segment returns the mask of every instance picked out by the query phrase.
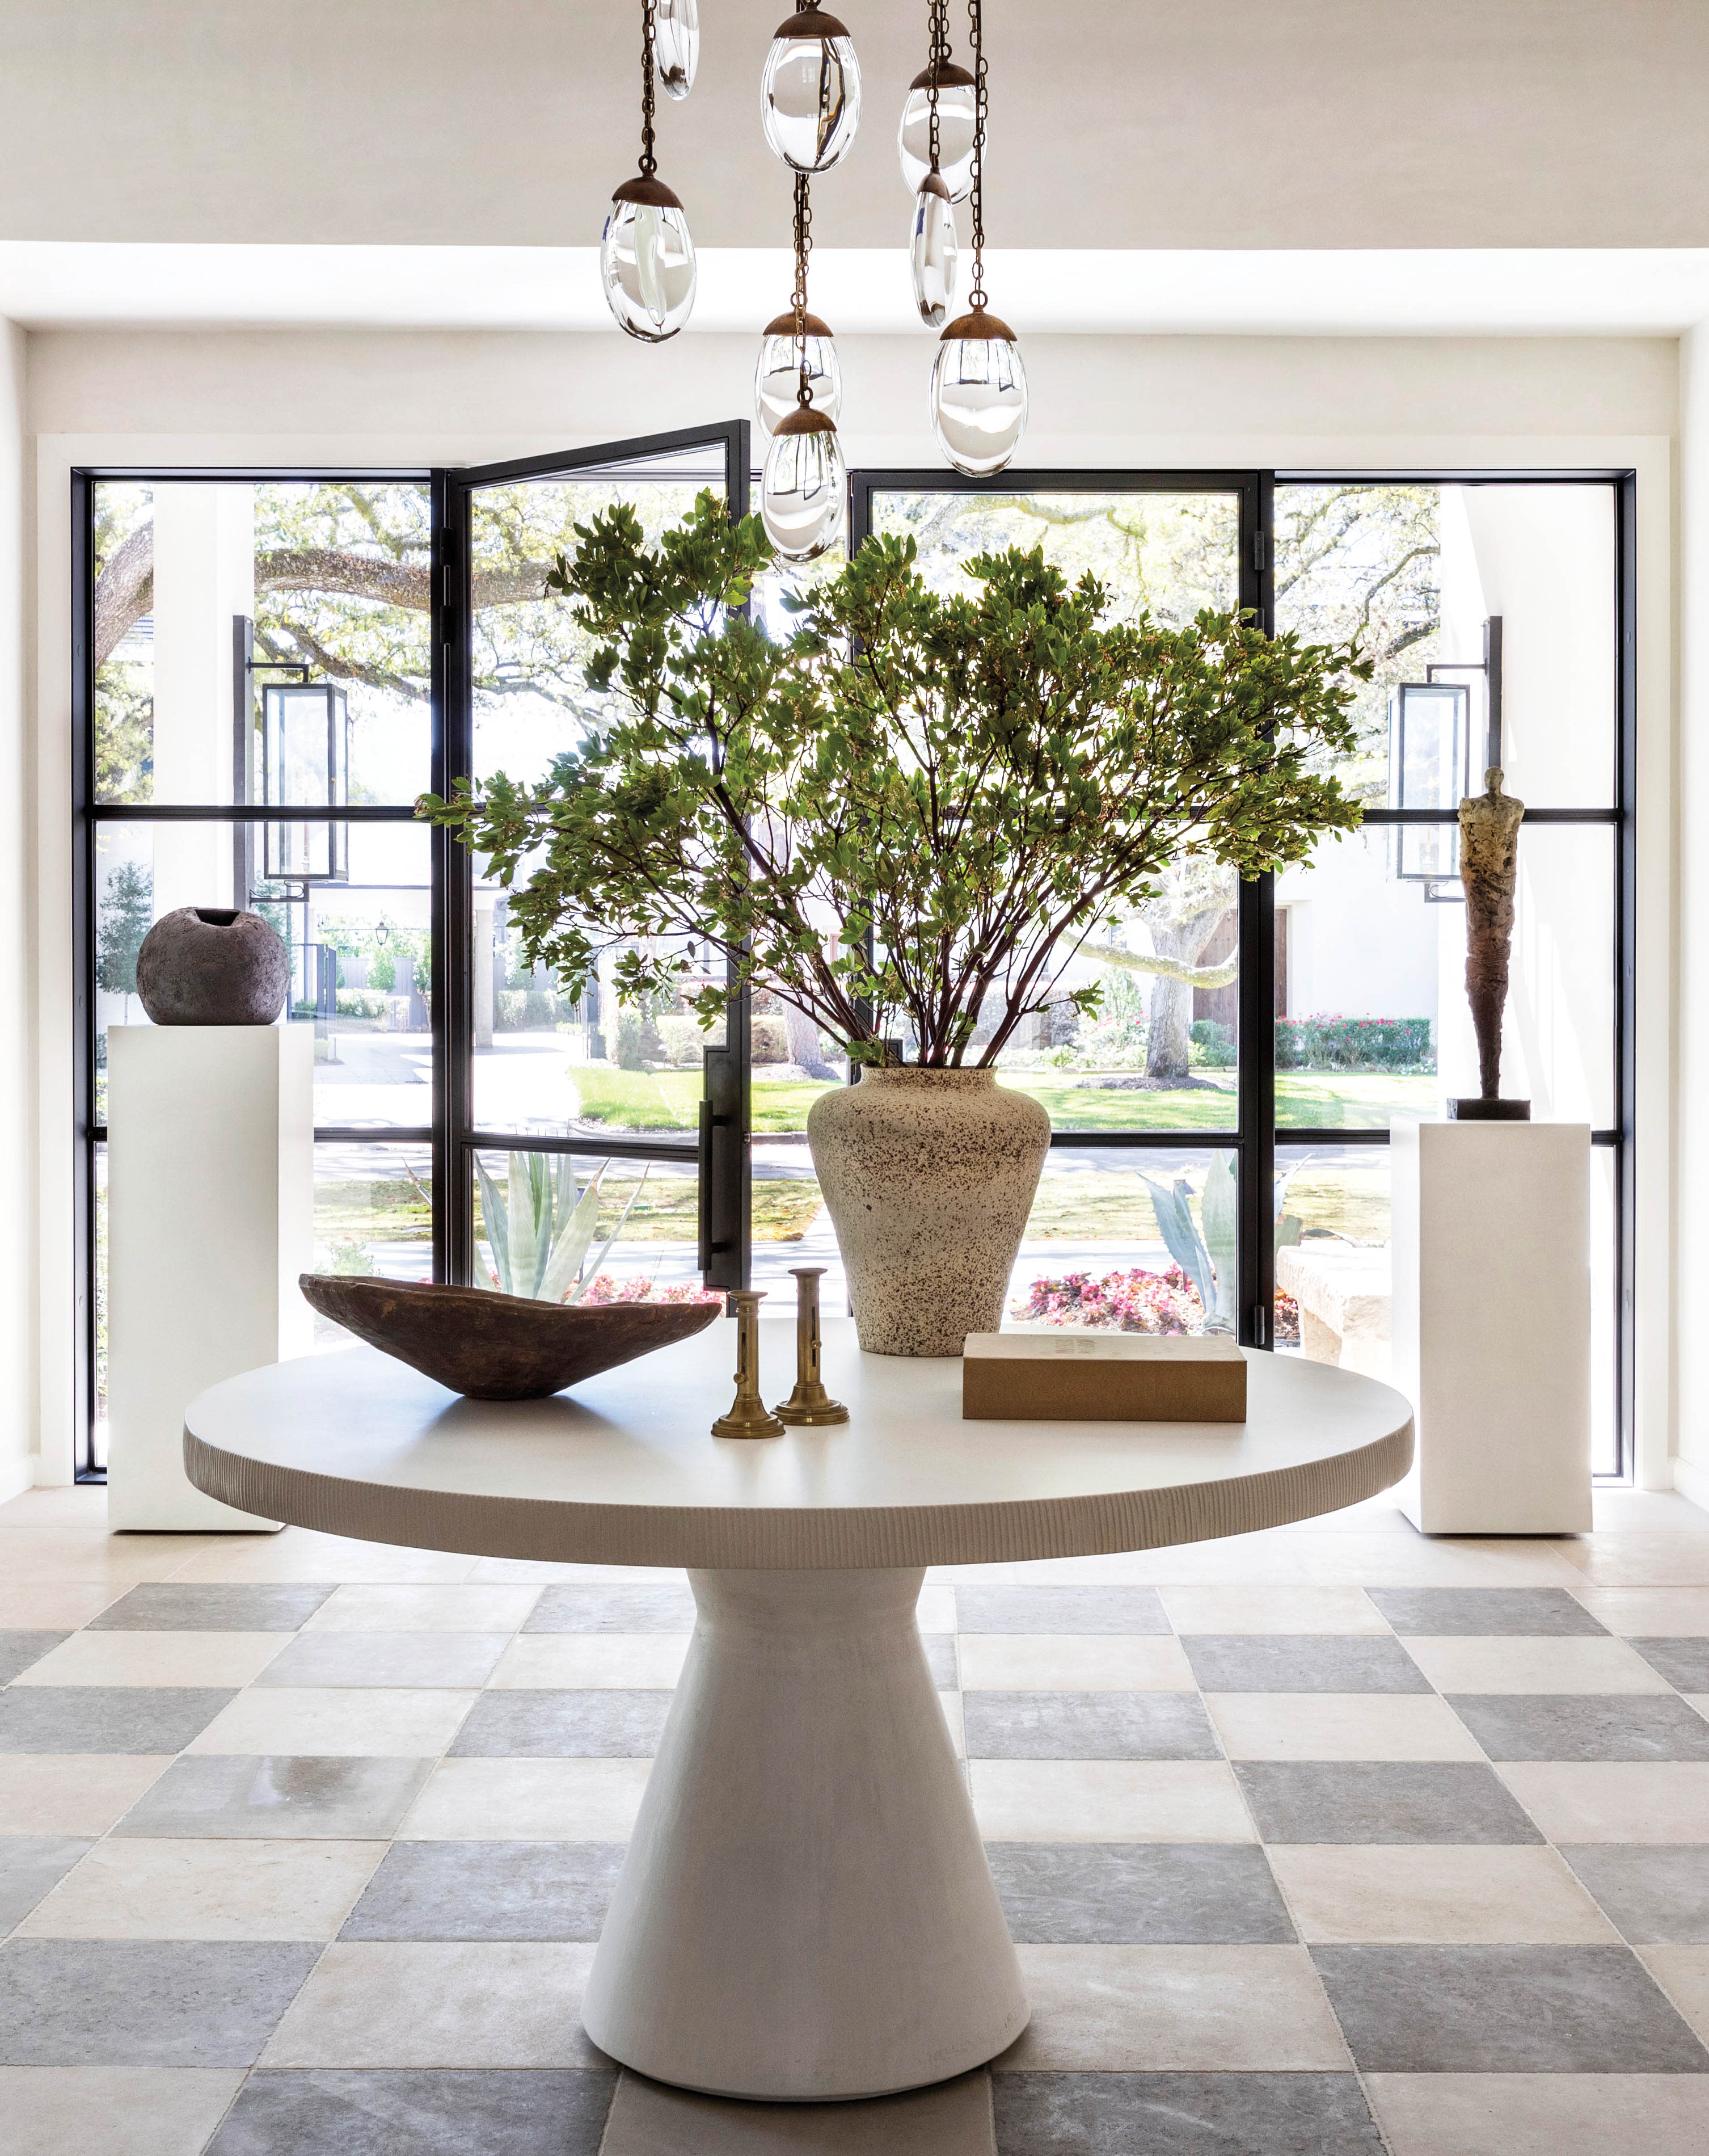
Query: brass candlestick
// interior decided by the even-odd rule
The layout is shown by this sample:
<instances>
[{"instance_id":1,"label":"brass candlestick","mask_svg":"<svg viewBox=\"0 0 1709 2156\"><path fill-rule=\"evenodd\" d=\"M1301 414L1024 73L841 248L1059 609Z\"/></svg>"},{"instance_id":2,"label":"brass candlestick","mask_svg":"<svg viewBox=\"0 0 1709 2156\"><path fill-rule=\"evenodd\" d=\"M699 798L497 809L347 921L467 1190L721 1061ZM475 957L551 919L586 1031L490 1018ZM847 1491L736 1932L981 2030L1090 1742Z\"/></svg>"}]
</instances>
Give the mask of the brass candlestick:
<instances>
[{"instance_id":1,"label":"brass candlestick","mask_svg":"<svg viewBox=\"0 0 1709 2156\"><path fill-rule=\"evenodd\" d=\"M765 1298L763 1291L733 1291L728 1300L734 1305L737 1324L737 1366L735 1373L736 1394L731 1410L711 1425L713 1436L744 1439L774 1437L783 1434L783 1424L765 1409L758 1383L759 1349L757 1305Z\"/></svg>"},{"instance_id":2,"label":"brass candlestick","mask_svg":"<svg viewBox=\"0 0 1709 2156\"><path fill-rule=\"evenodd\" d=\"M796 1383L789 1399L778 1406L775 1413L783 1424L818 1426L844 1423L849 1419L848 1407L829 1397L821 1380L821 1340L818 1284L826 1268L803 1267L789 1269L798 1285L797 1337L798 1368Z\"/></svg>"}]
</instances>

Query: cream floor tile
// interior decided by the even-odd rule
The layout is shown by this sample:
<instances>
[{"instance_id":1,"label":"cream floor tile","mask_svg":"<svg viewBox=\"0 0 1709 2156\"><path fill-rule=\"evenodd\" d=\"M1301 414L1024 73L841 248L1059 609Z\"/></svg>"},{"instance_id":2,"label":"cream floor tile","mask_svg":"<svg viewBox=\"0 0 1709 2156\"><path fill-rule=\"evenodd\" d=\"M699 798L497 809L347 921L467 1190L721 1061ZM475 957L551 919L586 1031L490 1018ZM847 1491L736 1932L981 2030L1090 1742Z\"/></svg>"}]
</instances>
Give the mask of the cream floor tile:
<instances>
[{"instance_id":1,"label":"cream floor tile","mask_svg":"<svg viewBox=\"0 0 1709 2156\"><path fill-rule=\"evenodd\" d=\"M287 1645L290 1634L146 1631L88 1631L74 1634L13 1681L18 1685L224 1687L247 1685Z\"/></svg>"},{"instance_id":2,"label":"cream floor tile","mask_svg":"<svg viewBox=\"0 0 1709 2156\"><path fill-rule=\"evenodd\" d=\"M385 1852L384 1842L136 1839L115 1837L96 1845L21 1924L18 1936L73 1939L239 1940L331 1940Z\"/></svg>"},{"instance_id":3,"label":"cream floor tile","mask_svg":"<svg viewBox=\"0 0 1709 2156\"><path fill-rule=\"evenodd\" d=\"M940 1634L955 1632L957 1624L953 1588L946 1579L929 1578L922 1588L916 1608L916 1623L921 1632Z\"/></svg>"},{"instance_id":4,"label":"cream floor tile","mask_svg":"<svg viewBox=\"0 0 1709 2156\"><path fill-rule=\"evenodd\" d=\"M105 1529L109 1519L105 1486L87 1483L31 1488L0 1505L0 1531L14 1528L75 1527Z\"/></svg>"},{"instance_id":5,"label":"cream floor tile","mask_svg":"<svg viewBox=\"0 0 1709 2156\"><path fill-rule=\"evenodd\" d=\"M1709 2076L1532 2073L1496 2075L1434 2073L1409 2076L1373 2074L1363 2076L1366 2091L1393 2156L1685 2156L1709 2144Z\"/></svg>"},{"instance_id":6,"label":"cream floor tile","mask_svg":"<svg viewBox=\"0 0 1709 2156\"><path fill-rule=\"evenodd\" d=\"M1383 1634L1390 1629L1361 1587L1181 1587L1160 1590L1167 1613L1178 1634L1244 1635L1268 1634Z\"/></svg>"},{"instance_id":7,"label":"cream floor tile","mask_svg":"<svg viewBox=\"0 0 1709 2156\"><path fill-rule=\"evenodd\" d=\"M1132 1584L1195 1585L1301 1585L1312 1583L1311 1555L1298 1538L1270 1533L1081 1559L1044 1560L1016 1568L1016 1584Z\"/></svg>"},{"instance_id":8,"label":"cream floor tile","mask_svg":"<svg viewBox=\"0 0 1709 2156\"><path fill-rule=\"evenodd\" d=\"M1300 1534L1293 1541L1306 1552L1306 1576L1311 1584L1371 1586L1524 1586L1552 1584L1569 1588L1583 1583L1583 1574L1565 1553L1578 1546L1565 1540L1440 1540L1419 1535Z\"/></svg>"},{"instance_id":9,"label":"cream floor tile","mask_svg":"<svg viewBox=\"0 0 1709 2156\"><path fill-rule=\"evenodd\" d=\"M1432 1684L1444 1694L1569 1694L1660 1693L1671 1690L1665 1679L1621 1639L1591 1635L1556 1637L1458 1635L1440 1637L1407 1637L1403 1644Z\"/></svg>"},{"instance_id":10,"label":"cream floor tile","mask_svg":"<svg viewBox=\"0 0 1709 2156\"><path fill-rule=\"evenodd\" d=\"M222 1543L241 1540L247 1547L252 1537L138 1534L110 1535L103 1529L45 1529L8 1532L0 1549L0 1573L12 1588L34 1582L129 1584L167 1578L196 1557L218 1557Z\"/></svg>"},{"instance_id":11,"label":"cream floor tile","mask_svg":"<svg viewBox=\"0 0 1709 2156\"><path fill-rule=\"evenodd\" d=\"M969 1786L982 1835L988 1840L1050 1841L1242 1842L1257 1839L1230 1768L1219 1761L983 1761L970 1763Z\"/></svg>"},{"instance_id":12,"label":"cream floor tile","mask_svg":"<svg viewBox=\"0 0 1709 2156\"><path fill-rule=\"evenodd\" d=\"M539 1588L528 1585L416 1585L351 1584L338 1588L307 1620L303 1630L372 1634L401 1631L462 1631L495 1634L517 1630L526 1620L539 1596Z\"/></svg>"},{"instance_id":13,"label":"cream floor tile","mask_svg":"<svg viewBox=\"0 0 1709 2156\"><path fill-rule=\"evenodd\" d=\"M69 1630L86 1624L127 1590L130 1582L96 1583L44 1579L24 1584L13 1584L0 1566L0 1630Z\"/></svg>"},{"instance_id":14,"label":"cream floor tile","mask_svg":"<svg viewBox=\"0 0 1709 2156\"><path fill-rule=\"evenodd\" d=\"M245 2078L245 2070L96 2066L80 2067L0 2067L0 2156L199 2156Z\"/></svg>"},{"instance_id":15,"label":"cream floor tile","mask_svg":"<svg viewBox=\"0 0 1709 2156\"><path fill-rule=\"evenodd\" d=\"M0 1833L13 1835L77 1836L105 1835L172 1763L170 1755L0 1755Z\"/></svg>"},{"instance_id":16,"label":"cream floor tile","mask_svg":"<svg viewBox=\"0 0 1709 2156\"><path fill-rule=\"evenodd\" d=\"M962 1633L958 1644L962 1688L970 1691L1192 1691L1196 1686L1180 1641L1173 1638L1124 1635L1078 1635Z\"/></svg>"},{"instance_id":17,"label":"cream floor tile","mask_svg":"<svg viewBox=\"0 0 1709 2156\"><path fill-rule=\"evenodd\" d=\"M1515 1763L1497 1765L1496 1770L1547 1838L1557 1844L1613 1842L1656 1845L1709 1842L1709 1764L1690 1763Z\"/></svg>"},{"instance_id":18,"label":"cream floor tile","mask_svg":"<svg viewBox=\"0 0 1709 2156\"><path fill-rule=\"evenodd\" d=\"M1581 1583L1573 1589L1576 1597L1595 1618L1614 1632L1624 1637L1709 1636L1709 1587L1599 1587Z\"/></svg>"},{"instance_id":19,"label":"cream floor tile","mask_svg":"<svg viewBox=\"0 0 1709 2156\"><path fill-rule=\"evenodd\" d=\"M1709 1513L1676 1491L1655 1491L1609 1487L1594 1491L1593 1497L1594 1525L1598 1532L1683 1532L1709 1534Z\"/></svg>"},{"instance_id":20,"label":"cream floor tile","mask_svg":"<svg viewBox=\"0 0 1709 2156\"><path fill-rule=\"evenodd\" d=\"M1298 1947L1045 1945L1018 1948L1034 2015L1028 2029L997 2064L998 2070L1080 2071L1332 2071L1349 2070L1352 2062L1307 1953Z\"/></svg>"},{"instance_id":21,"label":"cream floor tile","mask_svg":"<svg viewBox=\"0 0 1709 2156\"><path fill-rule=\"evenodd\" d=\"M1709 1945L1648 1946L1637 1948L1640 1957L1698 2036L1709 2045Z\"/></svg>"},{"instance_id":22,"label":"cream floor tile","mask_svg":"<svg viewBox=\"0 0 1709 2156\"><path fill-rule=\"evenodd\" d=\"M607 2063L580 2028L580 2001L594 1950L591 1945L552 1943L348 1943L331 1945L285 2015L262 2055L262 2068L352 2069L547 2069L594 2066Z\"/></svg>"},{"instance_id":23,"label":"cream floor tile","mask_svg":"<svg viewBox=\"0 0 1709 2156\"><path fill-rule=\"evenodd\" d=\"M1255 1760L1373 1761L1483 1760L1483 1750L1445 1701L1428 1695L1352 1694L1206 1693L1204 1702L1229 1758Z\"/></svg>"},{"instance_id":24,"label":"cream floor tile","mask_svg":"<svg viewBox=\"0 0 1709 2156\"><path fill-rule=\"evenodd\" d=\"M179 1563L169 1576L183 1582L338 1584L347 1583L459 1583L470 1578L477 1560L469 1556L358 1542L289 1527L275 1537L224 1537Z\"/></svg>"},{"instance_id":25,"label":"cream floor tile","mask_svg":"<svg viewBox=\"0 0 1709 2156\"><path fill-rule=\"evenodd\" d=\"M1555 1850L1532 1846L1362 1845L1294 1845L1271 1847L1266 1853L1300 1934L1309 1943L1341 1943L1393 1944L1618 1943L1618 1934Z\"/></svg>"},{"instance_id":26,"label":"cream floor tile","mask_svg":"<svg viewBox=\"0 0 1709 2156\"><path fill-rule=\"evenodd\" d=\"M398 1830L399 1840L560 1839L580 1841L627 1841L632 1830L652 1763L624 1758L582 1758L531 1759L444 1759L438 1764Z\"/></svg>"},{"instance_id":27,"label":"cream floor tile","mask_svg":"<svg viewBox=\"0 0 1709 2156\"><path fill-rule=\"evenodd\" d=\"M1599 1586L1681 1586L1709 1584L1709 1534L1669 1532L1652 1533L1600 1533L1566 1548L1572 1551L1582 1579Z\"/></svg>"},{"instance_id":28,"label":"cream floor tile","mask_svg":"<svg viewBox=\"0 0 1709 2156\"><path fill-rule=\"evenodd\" d=\"M518 1634L505 1650L489 1681L490 1688L616 1689L675 1688L680 1674L690 1635L659 1634Z\"/></svg>"},{"instance_id":29,"label":"cream floor tile","mask_svg":"<svg viewBox=\"0 0 1709 2156\"><path fill-rule=\"evenodd\" d=\"M297 1687L277 1686L245 1691L227 1705L186 1748L188 1753L254 1755L304 1754L326 1757L437 1756L447 1748L479 1694L472 1690Z\"/></svg>"}]
</instances>

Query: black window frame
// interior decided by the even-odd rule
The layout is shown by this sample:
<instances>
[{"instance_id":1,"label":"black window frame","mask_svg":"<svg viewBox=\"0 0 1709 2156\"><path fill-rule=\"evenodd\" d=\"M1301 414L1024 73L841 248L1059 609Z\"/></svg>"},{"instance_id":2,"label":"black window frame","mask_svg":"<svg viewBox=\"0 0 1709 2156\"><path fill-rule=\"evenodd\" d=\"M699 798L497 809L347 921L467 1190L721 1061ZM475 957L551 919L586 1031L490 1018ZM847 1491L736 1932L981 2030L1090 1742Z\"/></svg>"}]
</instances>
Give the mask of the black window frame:
<instances>
[{"instance_id":1,"label":"black window frame","mask_svg":"<svg viewBox=\"0 0 1709 2156\"><path fill-rule=\"evenodd\" d=\"M79 1481L105 1479L94 1462L95 1154L106 1133L95 1119L95 833L103 822L413 821L408 805L290 811L253 804L100 803L95 799L94 508L97 485L369 480L426 486L432 534L430 764L434 789L443 794L474 765L470 677L469 504L475 488L506 480L594 472L722 442L732 512L747 513L751 476L749 423L739 419L539 457L462 468L313 466L76 467L71 473L73 1043L76 1469ZM1630 1480L1635 1441L1637 665L1636 472L1620 470L1112 470L1080 468L1017 470L981 480L942 470L859 470L849 476L850 547L869 536L876 492L1234 493L1239 505L1239 604L1274 634L1273 502L1277 484L1598 485L1613 489L1615 526L1616 751L1612 807L1527 809L1532 824L1604 824L1614 829L1614 1122L1591 1141L1614 1152L1617 1467L1607 1481ZM434 1277L467 1281L473 1264L473 1152L490 1148L697 1161L701 1170L702 1265L712 1285L745 1285L749 1260L750 1028L746 991L732 1006L728 1050L711 1060L698 1144L483 1132L473 1123L470 952L472 883L468 855L444 832L434 832L430 866L434 1108L431 1125L382 1131L317 1125L315 1141L429 1144L433 1151ZM1237 914L1239 1050L1234 1131L1055 1132L1052 1144L1123 1150L1219 1147L1234 1152L1239 1168L1238 1337L1247 1347L1269 1348L1275 1282L1270 1196L1278 1145L1388 1146L1388 1128L1276 1127L1274 1048L1275 886L1268 876L1241 883ZM1455 812L1368 808L1366 824L1453 823Z\"/></svg>"}]
</instances>

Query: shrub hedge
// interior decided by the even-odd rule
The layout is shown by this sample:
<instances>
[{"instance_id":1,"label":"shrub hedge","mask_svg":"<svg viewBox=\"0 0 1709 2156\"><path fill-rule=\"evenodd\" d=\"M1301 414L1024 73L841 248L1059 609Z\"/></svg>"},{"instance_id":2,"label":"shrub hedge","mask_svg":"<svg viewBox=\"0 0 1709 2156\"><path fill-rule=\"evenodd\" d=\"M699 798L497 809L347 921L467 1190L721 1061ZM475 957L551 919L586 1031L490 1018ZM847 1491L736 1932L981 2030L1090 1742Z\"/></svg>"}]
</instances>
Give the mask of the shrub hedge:
<instances>
[{"instance_id":1,"label":"shrub hedge","mask_svg":"<svg viewBox=\"0 0 1709 2156\"><path fill-rule=\"evenodd\" d=\"M1275 1023L1276 1068L1428 1072L1435 1069L1429 1019L1358 1019L1332 1015L1276 1019Z\"/></svg>"}]
</instances>

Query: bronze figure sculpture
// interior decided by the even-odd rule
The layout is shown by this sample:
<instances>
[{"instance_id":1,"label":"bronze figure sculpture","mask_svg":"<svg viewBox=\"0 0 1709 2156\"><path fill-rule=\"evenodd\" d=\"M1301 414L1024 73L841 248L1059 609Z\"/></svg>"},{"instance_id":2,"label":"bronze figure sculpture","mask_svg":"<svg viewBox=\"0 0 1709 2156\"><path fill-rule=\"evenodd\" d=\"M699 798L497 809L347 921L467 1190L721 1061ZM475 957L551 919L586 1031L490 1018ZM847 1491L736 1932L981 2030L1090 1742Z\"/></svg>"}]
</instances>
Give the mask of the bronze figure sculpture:
<instances>
[{"instance_id":1,"label":"bronze figure sculpture","mask_svg":"<svg viewBox=\"0 0 1709 2156\"><path fill-rule=\"evenodd\" d=\"M1502 770L1492 766L1486 773L1486 791L1460 802L1460 872L1467 911L1466 988L1478 1046L1481 1091L1477 1098L1450 1100L1449 1116L1455 1120L1529 1120L1530 1102L1500 1098L1502 1019L1507 993L1517 864L1517 835L1525 812L1524 803L1501 793Z\"/></svg>"}]
</instances>

